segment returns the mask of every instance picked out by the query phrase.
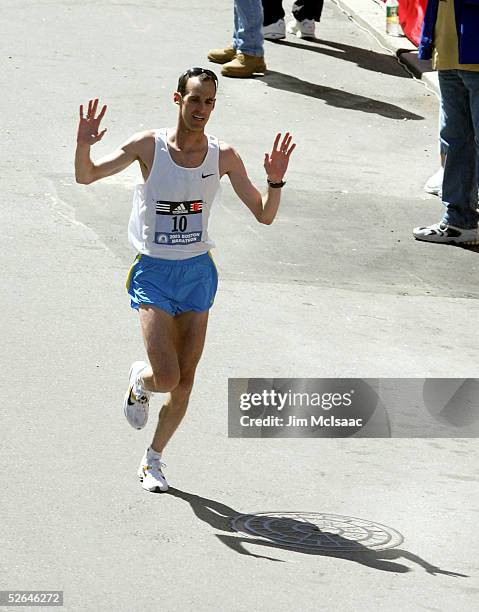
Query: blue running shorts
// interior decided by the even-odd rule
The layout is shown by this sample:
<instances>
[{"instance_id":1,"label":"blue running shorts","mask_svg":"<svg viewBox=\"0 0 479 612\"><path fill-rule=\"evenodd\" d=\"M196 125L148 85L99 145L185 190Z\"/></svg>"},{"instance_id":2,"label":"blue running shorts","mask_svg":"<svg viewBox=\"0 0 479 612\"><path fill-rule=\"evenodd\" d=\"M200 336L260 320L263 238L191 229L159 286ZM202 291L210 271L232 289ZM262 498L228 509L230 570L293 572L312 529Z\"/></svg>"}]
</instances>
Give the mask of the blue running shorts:
<instances>
[{"instance_id":1,"label":"blue running shorts","mask_svg":"<svg viewBox=\"0 0 479 612\"><path fill-rule=\"evenodd\" d=\"M138 310L141 304L148 304L160 308L173 316L185 312L193 311L198 312L209 310L213 304L218 284L218 274L211 255L207 253L182 260L169 260L151 257L143 254L137 256L129 272L126 283L126 287L131 299L131 307Z\"/></svg>"}]
</instances>

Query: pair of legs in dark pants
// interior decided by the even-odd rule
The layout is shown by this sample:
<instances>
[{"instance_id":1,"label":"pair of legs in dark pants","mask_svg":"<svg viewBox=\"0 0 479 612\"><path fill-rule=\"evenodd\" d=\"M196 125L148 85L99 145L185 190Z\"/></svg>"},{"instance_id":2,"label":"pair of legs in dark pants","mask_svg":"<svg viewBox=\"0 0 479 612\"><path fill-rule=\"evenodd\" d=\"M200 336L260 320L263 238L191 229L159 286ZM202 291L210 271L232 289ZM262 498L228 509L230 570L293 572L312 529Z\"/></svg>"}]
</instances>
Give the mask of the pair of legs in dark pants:
<instances>
[{"instance_id":1,"label":"pair of legs in dark pants","mask_svg":"<svg viewBox=\"0 0 479 612\"><path fill-rule=\"evenodd\" d=\"M479 154L479 72L454 69L452 70L440 70L438 74L441 94L441 123L440 136L442 146L446 153L444 175L442 189L442 199L446 209L442 221L459 228L474 229L478 227L479 215L478 210L478 178L477 174Z\"/></svg>"},{"instance_id":2,"label":"pair of legs in dark pants","mask_svg":"<svg viewBox=\"0 0 479 612\"><path fill-rule=\"evenodd\" d=\"M302 21L306 19L311 20L320 21L324 0L296 0L293 5L292 9L292 13L297 21ZM285 18L285 12L282 5L282 0L262 0L264 16L263 25L267 26L277 22L277 21Z\"/></svg>"}]
</instances>

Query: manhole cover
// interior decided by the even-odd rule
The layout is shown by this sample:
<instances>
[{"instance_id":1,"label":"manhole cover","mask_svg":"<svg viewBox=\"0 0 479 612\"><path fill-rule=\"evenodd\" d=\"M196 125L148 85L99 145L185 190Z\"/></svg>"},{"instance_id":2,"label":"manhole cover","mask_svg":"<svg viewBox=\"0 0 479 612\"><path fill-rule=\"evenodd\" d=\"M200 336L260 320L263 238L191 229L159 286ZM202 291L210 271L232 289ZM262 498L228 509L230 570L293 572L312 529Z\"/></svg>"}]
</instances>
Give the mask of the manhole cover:
<instances>
[{"instance_id":1,"label":"manhole cover","mask_svg":"<svg viewBox=\"0 0 479 612\"><path fill-rule=\"evenodd\" d=\"M240 515L230 521L232 528L236 531L264 538L279 545L308 549L345 551L382 550L399 546L403 541L402 535L392 528L373 522L357 518L332 514L301 512L261 512L253 514Z\"/></svg>"}]
</instances>

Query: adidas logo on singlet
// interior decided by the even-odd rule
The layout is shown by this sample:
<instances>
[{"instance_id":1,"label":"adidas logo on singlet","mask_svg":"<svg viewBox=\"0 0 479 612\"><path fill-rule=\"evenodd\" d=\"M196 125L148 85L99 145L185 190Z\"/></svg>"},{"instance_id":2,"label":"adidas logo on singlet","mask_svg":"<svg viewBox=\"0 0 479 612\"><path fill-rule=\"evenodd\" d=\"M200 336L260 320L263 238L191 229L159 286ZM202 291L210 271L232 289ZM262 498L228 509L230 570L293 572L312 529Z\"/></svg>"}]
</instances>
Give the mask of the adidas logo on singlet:
<instances>
[{"instance_id":1,"label":"adidas logo on singlet","mask_svg":"<svg viewBox=\"0 0 479 612\"><path fill-rule=\"evenodd\" d=\"M170 212L172 212L172 214L183 214L188 213L188 209L185 207L184 203L181 203L180 205Z\"/></svg>"}]
</instances>

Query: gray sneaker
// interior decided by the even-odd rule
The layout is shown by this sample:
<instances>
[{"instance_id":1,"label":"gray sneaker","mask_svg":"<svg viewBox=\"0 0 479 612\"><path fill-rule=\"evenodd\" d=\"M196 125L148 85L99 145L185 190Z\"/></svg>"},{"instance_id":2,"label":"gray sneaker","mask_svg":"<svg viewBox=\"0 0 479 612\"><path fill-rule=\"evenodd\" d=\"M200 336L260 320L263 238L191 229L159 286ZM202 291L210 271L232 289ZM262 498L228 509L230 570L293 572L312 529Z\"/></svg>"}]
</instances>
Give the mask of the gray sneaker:
<instances>
[{"instance_id":1,"label":"gray sneaker","mask_svg":"<svg viewBox=\"0 0 479 612\"><path fill-rule=\"evenodd\" d=\"M286 34L285 23L284 19L281 19L276 22L267 26L263 26L263 35L265 39L270 40L278 40L286 38Z\"/></svg>"},{"instance_id":2,"label":"gray sneaker","mask_svg":"<svg viewBox=\"0 0 479 612\"><path fill-rule=\"evenodd\" d=\"M463 229L442 222L433 225L417 227L413 229L413 235L418 240L430 242L450 244L457 244L474 245L479 244L479 233L477 228L471 229Z\"/></svg>"},{"instance_id":3,"label":"gray sneaker","mask_svg":"<svg viewBox=\"0 0 479 612\"><path fill-rule=\"evenodd\" d=\"M315 21L306 19L301 21L294 19L287 23L287 32L296 36L301 39L315 39Z\"/></svg>"},{"instance_id":4,"label":"gray sneaker","mask_svg":"<svg viewBox=\"0 0 479 612\"><path fill-rule=\"evenodd\" d=\"M441 197L442 197L442 185L444 173L444 168L440 167L431 177L429 177L424 186L424 191L427 193Z\"/></svg>"}]
</instances>

